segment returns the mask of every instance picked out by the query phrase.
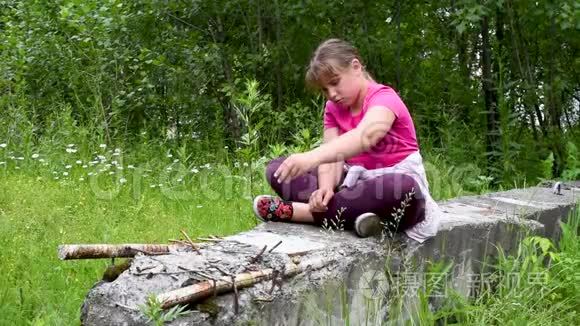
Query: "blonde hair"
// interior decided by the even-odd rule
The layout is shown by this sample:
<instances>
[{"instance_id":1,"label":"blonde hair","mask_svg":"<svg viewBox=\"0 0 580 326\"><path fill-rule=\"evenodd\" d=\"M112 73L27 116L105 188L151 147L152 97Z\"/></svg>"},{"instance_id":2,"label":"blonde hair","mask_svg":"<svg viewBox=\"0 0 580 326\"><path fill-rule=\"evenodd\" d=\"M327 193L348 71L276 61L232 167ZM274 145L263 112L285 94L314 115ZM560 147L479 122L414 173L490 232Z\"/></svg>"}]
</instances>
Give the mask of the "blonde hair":
<instances>
[{"instance_id":1,"label":"blonde hair","mask_svg":"<svg viewBox=\"0 0 580 326\"><path fill-rule=\"evenodd\" d=\"M335 76L340 72L348 68L354 59L358 60L363 68L365 79L373 80L369 73L365 70L363 62L357 49L348 42L340 39L333 38L327 40L320 44L313 54L307 70L305 80L307 85L312 88L316 89L320 88L322 79L329 79Z\"/></svg>"}]
</instances>

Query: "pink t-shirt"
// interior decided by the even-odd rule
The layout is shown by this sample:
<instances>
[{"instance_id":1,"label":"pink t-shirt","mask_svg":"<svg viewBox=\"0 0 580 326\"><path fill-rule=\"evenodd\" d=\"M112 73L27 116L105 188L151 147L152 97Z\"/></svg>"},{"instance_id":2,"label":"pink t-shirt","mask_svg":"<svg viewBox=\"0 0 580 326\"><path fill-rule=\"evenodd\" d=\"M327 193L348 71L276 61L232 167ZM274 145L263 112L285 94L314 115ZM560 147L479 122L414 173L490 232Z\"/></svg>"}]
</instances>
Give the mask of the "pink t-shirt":
<instances>
[{"instance_id":1,"label":"pink t-shirt","mask_svg":"<svg viewBox=\"0 0 580 326\"><path fill-rule=\"evenodd\" d=\"M395 114L396 118L386 136L369 150L347 160L347 164L363 166L368 169L373 169L393 166L405 159L410 154L418 150L418 147L414 125L408 109L395 91L391 88L384 85L371 82L369 86L363 103L362 110L358 115L354 116L350 113L349 109L331 101L326 102L324 117L324 128L338 128L340 135L353 129L358 125L370 107L376 106L382 106L387 108Z\"/></svg>"}]
</instances>

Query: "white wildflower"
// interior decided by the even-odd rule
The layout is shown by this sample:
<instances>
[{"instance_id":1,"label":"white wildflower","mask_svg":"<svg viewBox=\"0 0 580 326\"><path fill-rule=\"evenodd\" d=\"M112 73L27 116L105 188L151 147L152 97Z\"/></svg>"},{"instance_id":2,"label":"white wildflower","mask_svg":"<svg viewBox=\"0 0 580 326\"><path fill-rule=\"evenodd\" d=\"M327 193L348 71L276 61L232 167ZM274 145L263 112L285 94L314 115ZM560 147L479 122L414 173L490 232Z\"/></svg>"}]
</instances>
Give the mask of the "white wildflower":
<instances>
[{"instance_id":1,"label":"white wildflower","mask_svg":"<svg viewBox=\"0 0 580 326\"><path fill-rule=\"evenodd\" d=\"M82 164L82 168L86 168L84 169L88 168L88 165L84 164L83 166Z\"/></svg>"},{"instance_id":2,"label":"white wildflower","mask_svg":"<svg viewBox=\"0 0 580 326\"><path fill-rule=\"evenodd\" d=\"M114 160L112 161L111 162L112 165L116 165L119 163L115 160Z\"/></svg>"},{"instance_id":3,"label":"white wildflower","mask_svg":"<svg viewBox=\"0 0 580 326\"><path fill-rule=\"evenodd\" d=\"M117 166L118 171L119 170L123 170L124 168L121 166Z\"/></svg>"},{"instance_id":4,"label":"white wildflower","mask_svg":"<svg viewBox=\"0 0 580 326\"><path fill-rule=\"evenodd\" d=\"M114 152L119 153L122 151L118 148L116 148L115 147Z\"/></svg>"},{"instance_id":5,"label":"white wildflower","mask_svg":"<svg viewBox=\"0 0 580 326\"><path fill-rule=\"evenodd\" d=\"M122 179L119 179L119 183L123 184L127 182L128 181L124 178L120 178Z\"/></svg>"},{"instance_id":6,"label":"white wildflower","mask_svg":"<svg viewBox=\"0 0 580 326\"><path fill-rule=\"evenodd\" d=\"M32 154L31 158L34 159L38 158L39 156L39 154L35 153L36 154Z\"/></svg>"},{"instance_id":7,"label":"white wildflower","mask_svg":"<svg viewBox=\"0 0 580 326\"><path fill-rule=\"evenodd\" d=\"M75 144L68 144L67 147L70 148L75 146Z\"/></svg>"},{"instance_id":8,"label":"white wildflower","mask_svg":"<svg viewBox=\"0 0 580 326\"><path fill-rule=\"evenodd\" d=\"M59 180L59 177L57 176L53 178L55 179L53 180Z\"/></svg>"},{"instance_id":9,"label":"white wildflower","mask_svg":"<svg viewBox=\"0 0 580 326\"><path fill-rule=\"evenodd\" d=\"M111 171L107 174L112 175L116 172L112 171Z\"/></svg>"},{"instance_id":10,"label":"white wildflower","mask_svg":"<svg viewBox=\"0 0 580 326\"><path fill-rule=\"evenodd\" d=\"M73 148L67 148L66 151L68 153L76 153L77 151L77 149Z\"/></svg>"},{"instance_id":11,"label":"white wildflower","mask_svg":"<svg viewBox=\"0 0 580 326\"><path fill-rule=\"evenodd\" d=\"M18 157L15 159L20 160L24 160L24 157Z\"/></svg>"},{"instance_id":12,"label":"white wildflower","mask_svg":"<svg viewBox=\"0 0 580 326\"><path fill-rule=\"evenodd\" d=\"M89 172L88 175L89 176L91 176L95 174L93 172Z\"/></svg>"},{"instance_id":13,"label":"white wildflower","mask_svg":"<svg viewBox=\"0 0 580 326\"><path fill-rule=\"evenodd\" d=\"M244 162L243 165L244 167L248 167L250 165L246 162Z\"/></svg>"},{"instance_id":14,"label":"white wildflower","mask_svg":"<svg viewBox=\"0 0 580 326\"><path fill-rule=\"evenodd\" d=\"M177 182L182 182L183 180L184 179L181 178L177 179Z\"/></svg>"},{"instance_id":15,"label":"white wildflower","mask_svg":"<svg viewBox=\"0 0 580 326\"><path fill-rule=\"evenodd\" d=\"M154 188L157 186L155 184L151 184L150 187L150 188Z\"/></svg>"},{"instance_id":16,"label":"white wildflower","mask_svg":"<svg viewBox=\"0 0 580 326\"><path fill-rule=\"evenodd\" d=\"M190 171L193 173L197 173L200 171L198 169L194 168Z\"/></svg>"},{"instance_id":17,"label":"white wildflower","mask_svg":"<svg viewBox=\"0 0 580 326\"><path fill-rule=\"evenodd\" d=\"M174 156L171 154L167 154L167 155L168 158L172 158Z\"/></svg>"},{"instance_id":18,"label":"white wildflower","mask_svg":"<svg viewBox=\"0 0 580 326\"><path fill-rule=\"evenodd\" d=\"M7 144L6 143L2 143L1 145L0 143L0 148L6 148L7 146Z\"/></svg>"},{"instance_id":19,"label":"white wildflower","mask_svg":"<svg viewBox=\"0 0 580 326\"><path fill-rule=\"evenodd\" d=\"M200 205L197 205L197 208L202 208L204 206Z\"/></svg>"},{"instance_id":20,"label":"white wildflower","mask_svg":"<svg viewBox=\"0 0 580 326\"><path fill-rule=\"evenodd\" d=\"M167 167L166 170L168 171L172 171L172 167Z\"/></svg>"},{"instance_id":21,"label":"white wildflower","mask_svg":"<svg viewBox=\"0 0 580 326\"><path fill-rule=\"evenodd\" d=\"M84 181L85 180L82 176L81 178L80 176L79 181Z\"/></svg>"},{"instance_id":22,"label":"white wildflower","mask_svg":"<svg viewBox=\"0 0 580 326\"><path fill-rule=\"evenodd\" d=\"M103 149L104 149L108 146L105 144L100 144L99 147Z\"/></svg>"},{"instance_id":23,"label":"white wildflower","mask_svg":"<svg viewBox=\"0 0 580 326\"><path fill-rule=\"evenodd\" d=\"M82 161L81 160L78 160L77 159L76 164L81 165L82 163Z\"/></svg>"},{"instance_id":24,"label":"white wildflower","mask_svg":"<svg viewBox=\"0 0 580 326\"><path fill-rule=\"evenodd\" d=\"M127 168L130 169L134 169L134 166L132 165L128 165Z\"/></svg>"},{"instance_id":25,"label":"white wildflower","mask_svg":"<svg viewBox=\"0 0 580 326\"><path fill-rule=\"evenodd\" d=\"M70 169L73 167L70 165L66 165L65 167L66 169Z\"/></svg>"},{"instance_id":26,"label":"white wildflower","mask_svg":"<svg viewBox=\"0 0 580 326\"><path fill-rule=\"evenodd\" d=\"M7 163L3 161L1 163L0 161L0 165L4 165Z\"/></svg>"},{"instance_id":27,"label":"white wildflower","mask_svg":"<svg viewBox=\"0 0 580 326\"><path fill-rule=\"evenodd\" d=\"M174 159L173 163L178 163L179 161L179 159Z\"/></svg>"},{"instance_id":28,"label":"white wildflower","mask_svg":"<svg viewBox=\"0 0 580 326\"><path fill-rule=\"evenodd\" d=\"M118 156L121 154L119 152L115 152L111 155L114 156Z\"/></svg>"},{"instance_id":29,"label":"white wildflower","mask_svg":"<svg viewBox=\"0 0 580 326\"><path fill-rule=\"evenodd\" d=\"M70 174L67 172L63 172L63 176L67 176Z\"/></svg>"},{"instance_id":30,"label":"white wildflower","mask_svg":"<svg viewBox=\"0 0 580 326\"><path fill-rule=\"evenodd\" d=\"M46 161L42 158L41 157L38 161L42 163L43 163Z\"/></svg>"},{"instance_id":31,"label":"white wildflower","mask_svg":"<svg viewBox=\"0 0 580 326\"><path fill-rule=\"evenodd\" d=\"M15 169L18 170L21 168L17 166L16 165Z\"/></svg>"}]
</instances>

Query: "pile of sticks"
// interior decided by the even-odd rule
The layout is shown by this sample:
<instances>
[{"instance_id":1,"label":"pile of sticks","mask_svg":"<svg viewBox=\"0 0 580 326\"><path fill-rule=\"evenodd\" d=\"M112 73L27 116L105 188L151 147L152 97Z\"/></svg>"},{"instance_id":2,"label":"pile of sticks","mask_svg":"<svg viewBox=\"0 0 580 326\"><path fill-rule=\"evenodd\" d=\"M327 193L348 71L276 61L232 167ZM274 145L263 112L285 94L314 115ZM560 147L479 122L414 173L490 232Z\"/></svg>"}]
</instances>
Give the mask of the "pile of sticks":
<instances>
[{"instance_id":1,"label":"pile of sticks","mask_svg":"<svg viewBox=\"0 0 580 326\"><path fill-rule=\"evenodd\" d=\"M236 315L239 309L238 298L238 289L249 287L257 283L268 280L272 280L272 291L276 283L276 278L293 276L302 272L322 268L330 263L329 259L320 258L294 263L289 263L282 267L282 271L271 268L261 269L253 271L247 271L266 254L271 252L283 242L281 241L267 251L267 245L235 270L231 272L212 264L210 266L222 273L221 277L215 277L204 273L205 279L197 283L158 295L157 299L161 304L162 308L166 309L179 304L195 303L212 296L234 291L234 308ZM194 243L186 233L182 231L186 240L169 240L174 244L121 244L117 245L103 244L84 244L64 245L58 246L58 256L61 260L127 257L133 257L140 253L149 256L166 255L172 252L189 248L201 255L198 244ZM206 241L222 241L218 237L198 239Z\"/></svg>"}]
</instances>

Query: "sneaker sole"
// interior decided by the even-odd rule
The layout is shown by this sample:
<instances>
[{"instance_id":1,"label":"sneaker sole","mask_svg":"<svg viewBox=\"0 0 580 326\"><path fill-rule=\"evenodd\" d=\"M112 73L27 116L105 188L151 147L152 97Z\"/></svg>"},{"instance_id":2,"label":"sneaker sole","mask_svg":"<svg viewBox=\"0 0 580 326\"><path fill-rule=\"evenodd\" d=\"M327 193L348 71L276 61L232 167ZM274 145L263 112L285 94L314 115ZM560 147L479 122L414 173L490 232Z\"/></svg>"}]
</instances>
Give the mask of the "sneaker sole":
<instances>
[{"instance_id":1,"label":"sneaker sole","mask_svg":"<svg viewBox=\"0 0 580 326\"><path fill-rule=\"evenodd\" d=\"M380 233L380 218L376 214L372 213L365 213L360 215L359 215L355 221L355 232L360 238L365 238L377 235ZM377 219L365 219L366 216L371 216ZM379 224L376 227L369 223L375 223ZM362 220L367 220L365 224L368 224L364 226ZM365 230L367 232L361 232Z\"/></svg>"},{"instance_id":2,"label":"sneaker sole","mask_svg":"<svg viewBox=\"0 0 580 326\"><path fill-rule=\"evenodd\" d=\"M261 222L268 222L267 220L262 218L259 214L257 208L257 203L260 198L266 197L272 199L270 198L274 198L274 196L268 195L258 195L260 196L256 196L253 200L253 211L257 220Z\"/></svg>"}]
</instances>

